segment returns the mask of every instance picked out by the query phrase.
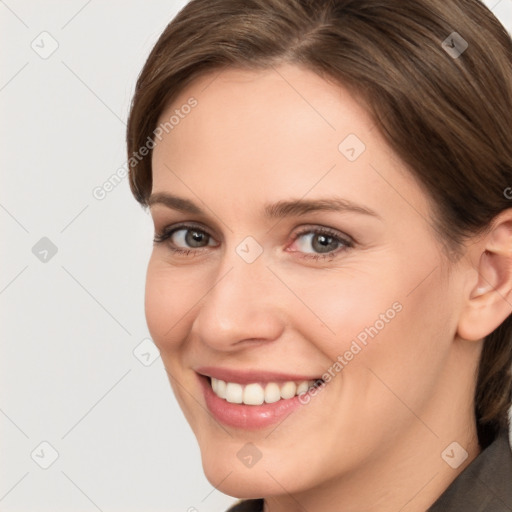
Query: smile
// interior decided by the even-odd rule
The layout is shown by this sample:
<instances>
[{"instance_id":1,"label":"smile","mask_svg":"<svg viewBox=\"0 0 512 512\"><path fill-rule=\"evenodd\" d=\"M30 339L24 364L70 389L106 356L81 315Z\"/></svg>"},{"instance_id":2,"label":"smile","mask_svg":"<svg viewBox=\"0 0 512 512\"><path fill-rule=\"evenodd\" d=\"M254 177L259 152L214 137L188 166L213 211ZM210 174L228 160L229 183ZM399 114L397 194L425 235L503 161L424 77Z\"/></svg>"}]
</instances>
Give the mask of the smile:
<instances>
[{"instance_id":1,"label":"smile","mask_svg":"<svg viewBox=\"0 0 512 512\"><path fill-rule=\"evenodd\" d=\"M297 395L307 392L309 388L314 386L315 382L314 380L296 382L288 381L283 383L269 382L265 384L255 383L241 384L233 382L229 382L211 377L210 380L211 387L216 396L225 400L229 403L251 405L260 405L264 403L274 403L278 401L292 398Z\"/></svg>"},{"instance_id":2,"label":"smile","mask_svg":"<svg viewBox=\"0 0 512 512\"><path fill-rule=\"evenodd\" d=\"M240 369L208 366L195 368L196 377L203 394L206 407L211 416L224 425L245 430L250 430L266 428L282 421L293 412L298 410L311 401L316 402L317 391L316 387L320 385L325 386L325 382L320 378L310 374L294 374L253 368L244 370Z\"/></svg>"}]
</instances>

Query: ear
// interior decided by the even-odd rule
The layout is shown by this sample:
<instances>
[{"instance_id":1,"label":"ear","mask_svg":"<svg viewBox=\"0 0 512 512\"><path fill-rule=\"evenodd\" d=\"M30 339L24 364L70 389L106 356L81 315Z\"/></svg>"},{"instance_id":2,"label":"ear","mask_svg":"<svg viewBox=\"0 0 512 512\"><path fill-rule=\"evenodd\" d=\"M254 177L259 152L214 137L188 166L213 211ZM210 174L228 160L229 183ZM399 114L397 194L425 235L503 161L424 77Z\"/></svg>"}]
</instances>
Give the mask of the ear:
<instances>
[{"instance_id":1,"label":"ear","mask_svg":"<svg viewBox=\"0 0 512 512\"><path fill-rule=\"evenodd\" d=\"M488 231L468 248L468 256L473 268L468 274L469 278L466 288L466 295L459 320L457 333L462 338L468 340L480 340L495 330L512 312L512 209L507 209L494 218Z\"/></svg>"}]
</instances>

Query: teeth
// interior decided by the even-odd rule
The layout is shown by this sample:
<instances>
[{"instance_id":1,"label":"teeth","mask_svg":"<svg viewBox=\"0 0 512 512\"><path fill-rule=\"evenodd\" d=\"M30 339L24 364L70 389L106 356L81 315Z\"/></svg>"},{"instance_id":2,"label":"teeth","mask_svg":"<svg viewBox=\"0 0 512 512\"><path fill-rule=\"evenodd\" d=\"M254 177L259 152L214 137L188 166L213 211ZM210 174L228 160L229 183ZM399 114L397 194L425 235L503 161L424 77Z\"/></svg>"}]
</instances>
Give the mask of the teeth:
<instances>
[{"instance_id":1,"label":"teeth","mask_svg":"<svg viewBox=\"0 0 512 512\"><path fill-rule=\"evenodd\" d=\"M305 392L316 383L314 380L308 381L297 382L290 381L280 384L273 382L269 382L264 387L258 383L251 383L246 385L242 385L238 383L227 382L211 377L211 383L212 389L215 394L220 397L231 403L251 405L260 405L264 403L274 403L281 399L288 399Z\"/></svg>"},{"instance_id":2,"label":"teeth","mask_svg":"<svg viewBox=\"0 0 512 512\"><path fill-rule=\"evenodd\" d=\"M297 387L297 389L296 394L298 395L307 391L309 387L308 384L308 382L304 381L305 382L301 382Z\"/></svg>"},{"instance_id":3,"label":"teeth","mask_svg":"<svg viewBox=\"0 0 512 512\"><path fill-rule=\"evenodd\" d=\"M243 391L243 403L249 405L260 405L264 402L265 394L263 389L261 385L256 383L246 385Z\"/></svg>"},{"instance_id":4,"label":"teeth","mask_svg":"<svg viewBox=\"0 0 512 512\"><path fill-rule=\"evenodd\" d=\"M293 398L291 397L295 396L297 387L295 383L293 382L286 382L281 389L281 398L286 399Z\"/></svg>"},{"instance_id":5,"label":"teeth","mask_svg":"<svg viewBox=\"0 0 512 512\"><path fill-rule=\"evenodd\" d=\"M273 403L281 399L281 394L279 386L277 383L276 383L271 382L266 385L264 394L266 403Z\"/></svg>"},{"instance_id":6,"label":"teeth","mask_svg":"<svg viewBox=\"0 0 512 512\"><path fill-rule=\"evenodd\" d=\"M243 402L243 389L241 385L237 383L233 383L229 382L230 383L226 383L225 399L231 403L237 403L239 404Z\"/></svg>"},{"instance_id":7,"label":"teeth","mask_svg":"<svg viewBox=\"0 0 512 512\"><path fill-rule=\"evenodd\" d=\"M216 388L214 391L219 397L225 399L226 397L226 383L225 381L214 379L217 381ZM214 378L213 380L212 378L212 384L213 382Z\"/></svg>"}]
</instances>

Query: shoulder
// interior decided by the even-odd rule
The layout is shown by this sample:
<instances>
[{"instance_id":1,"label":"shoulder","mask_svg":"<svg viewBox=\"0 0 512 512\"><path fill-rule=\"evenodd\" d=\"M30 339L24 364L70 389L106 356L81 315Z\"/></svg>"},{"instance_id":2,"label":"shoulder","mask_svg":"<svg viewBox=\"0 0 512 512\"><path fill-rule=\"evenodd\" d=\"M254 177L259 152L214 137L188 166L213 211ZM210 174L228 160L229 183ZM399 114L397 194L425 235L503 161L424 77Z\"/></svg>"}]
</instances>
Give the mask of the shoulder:
<instances>
[{"instance_id":1,"label":"shoulder","mask_svg":"<svg viewBox=\"0 0 512 512\"><path fill-rule=\"evenodd\" d=\"M512 508L512 452L509 439L509 432L503 430L489 446L483 450L453 482L428 510L428 512L447 512L451 511L480 512L509 512Z\"/></svg>"},{"instance_id":2,"label":"shoulder","mask_svg":"<svg viewBox=\"0 0 512 512\"><path fill-rule=\"evenodd\" d=\"M233 505L233 506L225 512L263 512L263 499L250 499L248 500L241 500Z\"/></svg>"}]
</instances>

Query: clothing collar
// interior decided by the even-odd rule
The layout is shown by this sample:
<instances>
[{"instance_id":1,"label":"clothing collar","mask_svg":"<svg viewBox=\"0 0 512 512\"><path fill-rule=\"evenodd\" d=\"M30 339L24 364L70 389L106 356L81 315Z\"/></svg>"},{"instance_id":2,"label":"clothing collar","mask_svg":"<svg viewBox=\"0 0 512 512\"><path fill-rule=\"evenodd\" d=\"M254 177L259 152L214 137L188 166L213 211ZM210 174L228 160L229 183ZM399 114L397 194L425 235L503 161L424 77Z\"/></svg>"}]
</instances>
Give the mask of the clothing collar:
<instances>
[{"instance_id":1,"label":"clothing collar","mask_svg":"<svg viewBox=\"0 0 512 512\"><path fill-rule=\"evenodd\" d=\"M510 444L508 430L502 429L493 442L482 451L457 477L426 512L434 512L461 511L468 512L512 512L512 452Z\"/></svg>"},{"instance_id":2,"label":"clothing collar","mask_svg":"<svg viewBox=\"0 0 512 512\"><path fill-rule=\"evenodd\" d=\"M510 443L508 430L502 429L493 442L483 450L479 454L452 482L449 486L426 512L512 512L512 451ZM240 501L226 512L263 512L263 499L251 499Z\"/></svg>"}]
</instances>

